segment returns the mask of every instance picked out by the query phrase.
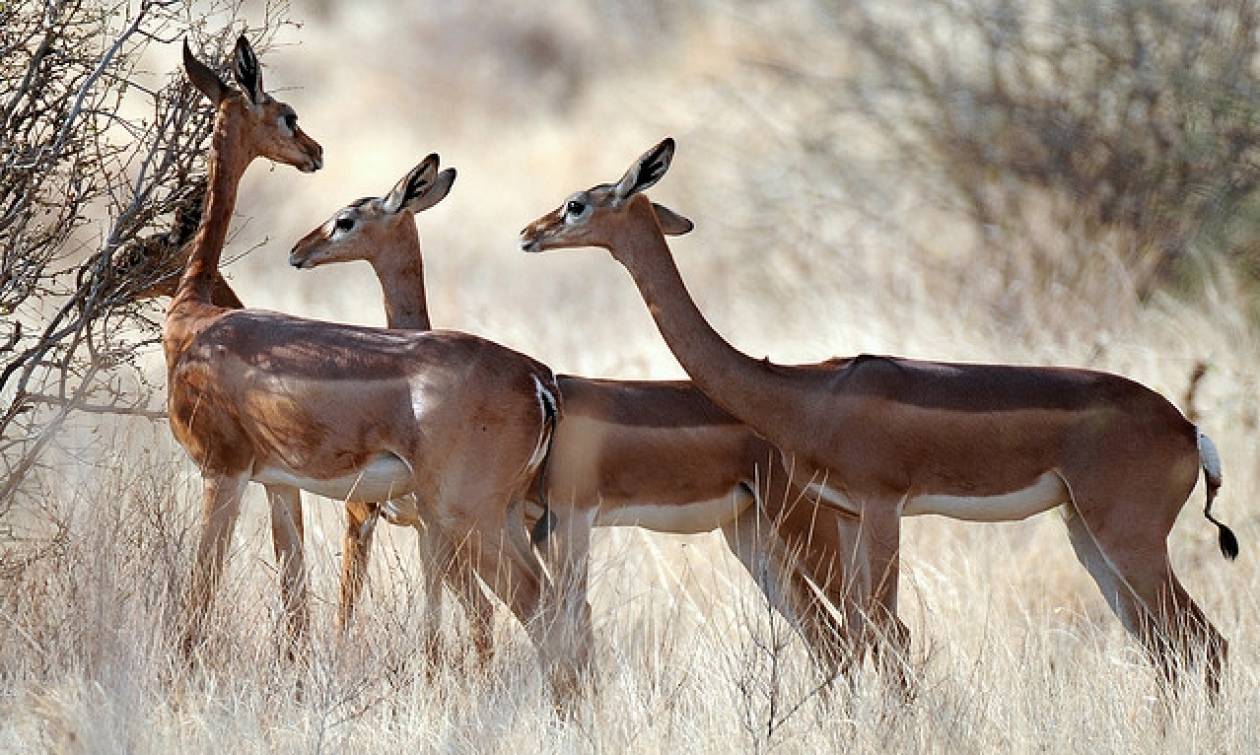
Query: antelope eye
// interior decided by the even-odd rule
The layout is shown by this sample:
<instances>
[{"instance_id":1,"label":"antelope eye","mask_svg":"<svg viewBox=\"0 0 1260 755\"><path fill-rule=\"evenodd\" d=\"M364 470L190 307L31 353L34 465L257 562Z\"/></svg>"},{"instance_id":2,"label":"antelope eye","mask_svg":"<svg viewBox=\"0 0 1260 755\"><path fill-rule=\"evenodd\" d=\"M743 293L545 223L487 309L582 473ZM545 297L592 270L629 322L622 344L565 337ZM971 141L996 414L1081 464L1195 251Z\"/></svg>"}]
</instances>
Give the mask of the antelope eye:
<instances>
[{"instance_id":1,"label":"antelope eye","mask_svg":"<svg viewBox=\"0 0 1260 755\"><path fill-rule=\"evenodd\" d=\"M344 232L350 230L354 225L354 220L349 217L339 217L335 222L335 230Z\"/></svg>"},{"instance_id":2,"label":"antelope eye","mask_svg":"<svg viewBox=\"0 0 1260 755\"><path fill-rule=\"evenodd\" d=\"M572 216L580 216L585 210L587 205L575 200L569 200L565 207L565 214Z\"/></svg>"},{"instance_id":3,"label":"antelope eye","mask_svg":"<svg viewBox=\"0 0 1260 755\"><path fill-rule=\"evenodd\" d=\"M283 115L283 122L290 131L296 131L298 119L296 113L287 113Z\"/></svg>"}]
</instances>

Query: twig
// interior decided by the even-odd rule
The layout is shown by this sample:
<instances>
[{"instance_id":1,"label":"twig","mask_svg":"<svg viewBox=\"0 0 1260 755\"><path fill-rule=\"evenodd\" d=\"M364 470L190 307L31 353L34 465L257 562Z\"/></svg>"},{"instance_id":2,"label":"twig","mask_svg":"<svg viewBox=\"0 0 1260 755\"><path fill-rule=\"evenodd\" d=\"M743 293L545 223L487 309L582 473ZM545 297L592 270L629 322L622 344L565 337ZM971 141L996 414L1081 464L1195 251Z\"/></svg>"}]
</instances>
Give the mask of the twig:
<instances>
[{"instance_id":1,"label":"twig","mask_svg":"<svg viewBox=\"0 0 1260 755\"><path fill-rule=\"evenodd\" d=\"M61 406L68 407L78 412L97 414L105 414L127 416L136 416L154 420L166 420L170 416L164 411L133 407L118 406L88 403L76 403L69 399L41 394L29 394L25 397L28 402L54 406Z\"/></svg>"}]
</instances>

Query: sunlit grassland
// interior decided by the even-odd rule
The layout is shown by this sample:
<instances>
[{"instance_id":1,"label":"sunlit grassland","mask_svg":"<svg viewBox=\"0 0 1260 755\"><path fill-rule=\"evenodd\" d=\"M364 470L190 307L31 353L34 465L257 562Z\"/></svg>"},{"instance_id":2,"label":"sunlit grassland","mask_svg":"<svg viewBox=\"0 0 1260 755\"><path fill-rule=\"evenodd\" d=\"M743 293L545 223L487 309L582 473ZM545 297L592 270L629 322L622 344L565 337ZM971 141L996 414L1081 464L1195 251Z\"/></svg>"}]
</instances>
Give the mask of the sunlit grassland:
<instances>
[{"instance_id":1,"label":"sunlit grassland","mask_svg":"<svg viewBox=\"0 0 1260 755\"><path fill-rule=\"evenodd\" d=\"M227 271L247 304L312 316L380 325L379 291L366 265L297 273L284 260L293 241L359 195L380 194L431 150L460 172L450 198L419 217L434 324L476 332L527 352L562 371L609 377L681 377L624 271L599 249L527 257L516 250L517 230L576 190L617 178L635 156L666 133L680 141L674 166L652 197L697 221L696 232L671 243L684 277L715 328L746 352L787 363L867 351L946 360L1075 365L1120 372L1180 403L1195 364L1209 364L1195 401L1201 423L1223 452L1225 479L1217 511L1239 534L1243 556L1231 565L1219 556L1197 487L1170 539L1173 563L1186 586L1232 643L1222 702L1213 709L1193 682L1170 713L1160 704L1152 672L1072 553L1057 512L1002 525L965 524L929 517L906 521L900 608L913 633L919 691L909 705L886 693L871 669L821 695L803 647L769 611L716 534L675 538L626 529L597 532L592 571L598 689L568 721L556 717L525 634L501 611L496 660L481 671L463 654L462 615L448 607L449 665L426 670L419 647L422 584L412 531L381 528L367 595L346 644L331 631L343 517L340 503L308 497L306 545L315 604L308 656L292 663L278 650L279 586L262 494L249 492L204 652L190 670L175 651L176 628L196 537L196 473L163 424L86 422L70 434L48 499L34 502L22 521L39 556L0 583L0 750L77 752L496 751L722 752L777 748L787 751L1253 751L1260 731L1260 598L1256 376L1260 347L1231 277L1215 270L1201 299L1137 301L1120 258L1124 238L1102 241L1083 283L1071 289L1052 276L1008 276L1021 258L1020 238L997 249L977 243L969 225L897 186L870 134L839 123L835 154L888 199L878 217L854 211L799 132L816 103L780 95L763 64L842 58L842 52L794 14L716 8L678 16L666 35L631 30L613 39L594 9L528 13L494 2L488 11L425 9L398 19L382 10L316 12L267 63L267 82L297 108L305 128L325 147L328 168L312 176L257 164L243 184L236 246L263 245Z\"/></svg>"}]
</instances>

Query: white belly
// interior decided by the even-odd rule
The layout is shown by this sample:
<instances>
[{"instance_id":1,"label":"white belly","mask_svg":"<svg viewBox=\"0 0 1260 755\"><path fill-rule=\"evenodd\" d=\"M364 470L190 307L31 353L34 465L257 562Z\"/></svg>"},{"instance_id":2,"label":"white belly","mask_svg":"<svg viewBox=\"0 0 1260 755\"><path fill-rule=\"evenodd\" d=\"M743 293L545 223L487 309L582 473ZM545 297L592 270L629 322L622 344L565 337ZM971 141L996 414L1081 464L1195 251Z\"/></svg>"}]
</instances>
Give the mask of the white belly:
<instances>
[{"instance_id":1,"label":"white belly","mask_svg":"<svg viewBox=\"0 0 1260 755\"><path fill-rule=\"evenodd\" d=\"M269 465L256 469L252 477L254 481L264 484L290 485L329 498L345 501L382 502L413 492L414 484L410 468L398 457L392 454L380 454L355 473L331 479L320 479L304 476L283 467Z\"/></svg>"},{"instance_id":2,"label":"white belly","mask_svg":"<svg viewBox=\"0 0 1260 755\"><path fill-rule=\"evenodd\" d=\"M823 483L817 482L812 482L805 485L803 489L806 499L811 503L817 502L823 505L827 505L856 515L861 513L859 506L837 490Z\"/></svg>"},{"instance_id":3,"label":"white belly","mask_svg":"<svg viewBox=\"0 0 1260 755\"><path fill-rule=\"evenodd\" d=\"M932 494L919 495L908 499L902 513L908 516L934 514L962 520L991 522L1020 520L1067 502L1070 495L1061 477L1056 472L1047 472L1026 488L997 495L972 497Z\"/></svg>"},{"instance_id":4,"label":"white belly","mask_svg":"<svg viewBox=\"0 0 1260 755\"><path fill-rule=\"evenodd\" d=\"M595 521L596 526L637 526L659 532L682 534L693 534L709 532L726 524L740 515L752 502L751 496L733 493L716 499L674 504L658 504L638 503L611 508L601 508Z\"/></svg>"}]
</instances>

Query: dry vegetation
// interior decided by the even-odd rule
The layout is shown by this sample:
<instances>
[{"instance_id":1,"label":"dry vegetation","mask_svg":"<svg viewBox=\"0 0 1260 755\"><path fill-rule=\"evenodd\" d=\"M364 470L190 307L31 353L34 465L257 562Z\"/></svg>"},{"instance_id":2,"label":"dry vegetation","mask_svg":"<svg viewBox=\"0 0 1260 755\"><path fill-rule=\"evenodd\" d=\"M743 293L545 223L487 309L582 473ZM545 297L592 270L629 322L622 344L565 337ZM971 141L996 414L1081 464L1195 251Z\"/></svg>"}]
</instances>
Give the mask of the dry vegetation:
<instances>
[{"instance_id":1,"label":"dry vegetation","mask_svg":"<svg viewBox=\"0 0 1260 755\"><path fill-rule=\"evenodd\" d=\"M623 4L597 1L522 9L504 0L457 8L435 2L397 18L397 5L297 5L303 28L284 30L264 62L268 86L284 94L325 149L329 167L313 176L255 166L243 186L236 250L263 246L227 271L246 303L307 315L380 324L379 293L367 267L296 273L284 263L290 243L353 197L380 193L429 150L461 172L450 198L420 219L435 324L483 333L573 373L632 376L680 376L623 271L597 250L527 258L514 250L517 229L577 188L615 178L629 159L667 132L680 140L673 170L653 195L697 221L697 232L673 245L685 278L716 327L743 350L787 362L869 351L929 358L1079 365L1122 372L1179 401L1198 362L1210 365L1196 392L1198 418L1223 451L1226 480L1218 513L1237 530L1244 554L1235 565L1221 560L1197 490L1173 534L1172 553L1182 579L1233 644L1224 698L1214 709L1193 686L1170 714L1160 707L1150 671L1074 558L1056 514L1013 525L969 525L928 518L907 523L901 604L924 679L916 701L904 707L885 695L871 674L820 697L801 645L759 604L756 591L712 536L663 537L632 530L598 533L593 568L599 694L568 723L554 717L524 633L501 617L499 657L483 675L462 666L458 614L448 617L452 664L426 675L415 640L422 601L411 532L387 532L378 545L369 594L347 647L330 636L342 513L338 503L311 498L307 534L317 628L307 661L292 665L278 653L279 599L262 495L249 493L202 663L189 671L174 651L174 629L195 538L194 472L161 423L94 417L65 431L55 461L32 482L47 491L7 515L0 589L0 750L81 752L434 750L453 751L932 751L1254 751L1260 726L1260 545L1257 342L1248 280L1221 255L1199 255L1205 271L1176 297L1146 285L1143 240L1130 230L1063 221L1066 190L1010 180L1000 197L1018 196L1021 221L994 238L976 230L974 206L939 203L952 189L929 152L908 160L849 96L870 76L871 57L853 44L854 16L801 0L759 10L725 2ZM154 70L174 69L175 46L152 54ZM160 386L160 353L140 354Z\"/></svg>"}]
</instances>

